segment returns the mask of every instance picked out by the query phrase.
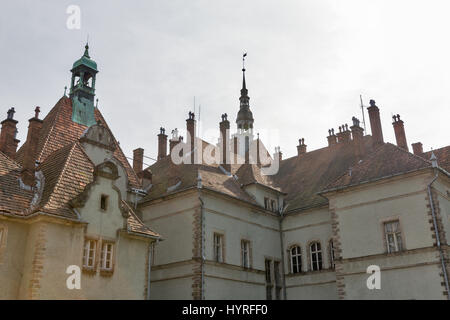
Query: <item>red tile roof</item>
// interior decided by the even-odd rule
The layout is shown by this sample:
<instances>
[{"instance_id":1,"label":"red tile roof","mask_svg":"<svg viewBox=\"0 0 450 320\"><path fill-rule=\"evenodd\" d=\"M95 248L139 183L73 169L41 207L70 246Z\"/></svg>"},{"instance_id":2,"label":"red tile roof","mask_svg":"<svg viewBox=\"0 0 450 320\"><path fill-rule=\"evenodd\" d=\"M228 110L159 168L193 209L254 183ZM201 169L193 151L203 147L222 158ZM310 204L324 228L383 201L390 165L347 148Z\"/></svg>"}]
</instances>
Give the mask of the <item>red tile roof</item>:
<instances>
[{"instance_id":1,"label":"red tile roof","mask_svg":"<svg viewBox=\"0 0 450 320\"><path fill-rule=\"evenodd\" d=\"M19 182L21 168L19 164L0 151L0 214L24 215L26 209L28 209L33 196L33 192L21 189Z\"/></svg>"},{"instance_id":2,"label":"red tile roof","mask_svg":"<svg viewBox=\"0 0 450 320\"><path fill-rule=\"evenodd\" d=\"M79 139L83 133L88 127L71 121L72 111L72 100L64 95L56 104L47 115L44 119L37 148L37 160L43 162L50 154L63 147L73 143ZM126 170L130 186L136 188L140 185L139 181L116 140L114 139L116 146L114 156L119 160ZM100 111L96 107L95 114L96 120L101 122L105 127L109 128ZM19 163L22 163L25 143L18 151L16 158Z\"/></svg>"},{"instance_id":3,"label":"red tile roof","mask_svg":"<svg viewBox=\"0 0 450 320\"><path fill-rule=\"evenodd\" d=\"M437 159L438 165L438 166L442 168L448 172L450 172L450 146L446 146L438 149L423 153L421 156L427 160L431 159L431 155L434 151L434 153Z\"/></svg>"},{"instance_id":4,"label":"red tile roof","mask_svg":"<svg viewBox=\"0 0 450 320\"><path fill-rule=\"evenodd\" d=\"M337 189L385 178L410 172L429 167L431 167L431 162L413 154L397 146L390 143L385 143L377 148L360 161L353 166L349 167L339 178L327 185L324 189L328 190Z\"/></svg>"}]
</instances>

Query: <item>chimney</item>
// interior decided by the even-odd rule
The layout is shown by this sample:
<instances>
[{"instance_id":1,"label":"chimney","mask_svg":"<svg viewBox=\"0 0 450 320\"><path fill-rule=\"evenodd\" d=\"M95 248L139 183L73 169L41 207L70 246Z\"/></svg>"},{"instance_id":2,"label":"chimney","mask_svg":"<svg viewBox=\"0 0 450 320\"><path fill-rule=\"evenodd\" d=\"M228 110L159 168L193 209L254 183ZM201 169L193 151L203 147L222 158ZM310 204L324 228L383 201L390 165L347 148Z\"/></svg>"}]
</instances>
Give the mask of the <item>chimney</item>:
<instances>
[{"instance_id":1,"label":"chimney","mask_svg":"<svg viewBox=\"0 0 450 320\"><path fill-rule=\"evenodd\" d=\"M178 135L178 130L176 127L172 132L171 131L172 137L169 141L169 153L171 154L173 149L182 139L182 137Z\"/></svg>"},{"instance_id":2,"label":"chimney","mask_svg":"<svg viewBox=\"0 0 450 320\"><path fill-rule=\"evenodd\" d=\"M163 158L167 156L167 135L165 134L165 130L162 126L160 129L160 134L158 134L158 155L157 160L161 160Z\"/></svg>"},{"instance_id":3,"label":"chimney","mask_svg":"<svg viewBox=\"0 0 450 320\"><path fill-rule=\"evenodd\" d=\"M227 119L227 115L226 113L221 115L222 119L222 120L219 125L220 129L220 136L221 140L220 147L220 162L222 166L226 171L231 172L230 149L229 151L230 143L230 137L229 135L230 123Z\"/></svg>"},{"instance_id":4,"label":"chimney","mask_svg":"<svg viewBox=\"0 0 450 320\"><path fill-rule=\"evenodd\" d=\"M29 186L34 186L35 182L35 173L36 163L37 149L40 136L39 136L43 121L37 117L39 117L40 108L37 106L35 109L35 117L29 119L29 124L26 142L24 146L25 147L24 151L23 168L21 174L21 176L23 183Z\"/></svg>"},{"instance_id":5,"label":"chimney","mask_svg":"<svg viewBox=\"0 0 450 320\"><path fill-rule=\"evenodd\" d=\"M307 149L307 145L304 144L304 138L300 138L302 139L299 139L299 145L297 146L298 156L302 155L300 154L305 154Z\"/></svg>"},{"instance_id":6,"label":"chimney","mask_svg":"<svg viewBox=\"0 0 450 320\"><path fill-rule=\"evenodd\" d=\"M415 155L419 155L423 154L423 146L421 142L417 142L412 144L413 152Z\"/></svg>"},{"instance_id":7,"label":"chimney","mask_svg":"<svg viewBox=\"0 0 450 320\"><path fill-rule=\"evenodd\" d=\"M187 129L187 133L188 137L186 142L190 148L191 156L191 164L194 164L196 159L194 152L195 146L195 136L196 126L195 115L193 112L189 112L189 117L186 121Z\"/></svg>"},{"instance_id":8,"label":"chimney","mask_svg":"<svg viewBox=\"0 0 450 320\"><path fill-rule=\"evenodd\" d=\"M370 100L370 107L367 108L369 115L371 128L373 145L383 144L384 142L381 124L380 117L379 109L376 105L374 100Z\"/></svg>"},{"instance_id":9,"label":"chimney","mask_svg":"<svg viewBox=\"0 0 450 320\"><path fill-rule=\"evenodd\" d=\"M233 163L236 164L237 164L238 160L237 162L238 156L238 138L239 137L235 136L233 138L233 150L234 156L233 154L234 159Z\"/></svg>"},{"instance_id":10,"label":"chimney","mask_svg":"<svg viewBox=\"0 0 450 320\"><path fill-rule=\"evenodd\" d=\"M328 146L331 146L337 144L337 137L334 132L334 128L328 130L329 134L329 136L327 138L328 142Z\"/></svg>"},{"instance_id":11,"label":"chimney","mask_svg":"<svg viewBox=\"0 0 450 320\"><path fill-rule=\"evenodd\" d=\"M140 148L136 148L138 149L133 150L133 168L136 174L140 173L143 169L143 165L144 149Z\"/></svg>"},{"instance_id":12,"label":"chimney","mask_svg":"<svg viewBox=\"0 0 450 320\"><path fill-rule=\"evenodd\" d=\"M337 137L338 143L345 142L349 142L351 137L350 136L351 134L348 128L348 126L346 123L345 125L339 126L339 132L337 135Z\"/></svg>"},{"instance_id":13,"label":"chimney","mask_svg":"<svg viewBox=\"0 0 450 320\"><path fill-rule=\"evenodd\" d=\"M7 114L7 118L1 122L0 143L0 151L1 151L11 158L15 157L17 146L20 141L16 139L17 130L16 126L18 121L14 120L13 118L15 111L13 107L8 110Z\"/></svg>"},{"instance_id":14,"label":"chimney","mask_svg":"<svg viewBox=\"0 0 450 320\"><path fill-rule=\"evenodd\" d=\"M397 145L397 146L406 150L407 151L409 151L407 143L406 138L403 121L400 119L400 115L398 114L393 116L393 124Z\"/></svg>"},{"instance_id":15,"label":"chimney","mask_svg":"<svg viewBox=\"0 0 450 320\"><path fill-rule=\"evenodd\" d=\"M279 146L277 147L275 147L275 151L274 158L278 156L279 163L281 163L282 159L282 153Z\"/></svg>"},{"instance_id":16,"label":"chimney","mask_svg":"<svg viewBox=\"0 0 450 320\"><path fill-rule=\"evenodd\" d=\"M352 117L353 125L354 126L350 127L352 133L353 141L355 148L355 153L358 158L360 158L364 155L365 151L364 141L363 139L364 133L363 135L363 130L360 126L360 121L356 117Z\"/></svg>"},{"instance_id":17,"label":"chimney","mask_svg":"<svg viewBox=\"0 0 450 320\"><path fill-rule=\"evenodd\" d=\"M139 179L141 180L142 187L145 189L149 188L148 187L152 182L152 172L147 168L148 169L144 170L141 171L137 174Z\"/></svg>"}]
</instances>

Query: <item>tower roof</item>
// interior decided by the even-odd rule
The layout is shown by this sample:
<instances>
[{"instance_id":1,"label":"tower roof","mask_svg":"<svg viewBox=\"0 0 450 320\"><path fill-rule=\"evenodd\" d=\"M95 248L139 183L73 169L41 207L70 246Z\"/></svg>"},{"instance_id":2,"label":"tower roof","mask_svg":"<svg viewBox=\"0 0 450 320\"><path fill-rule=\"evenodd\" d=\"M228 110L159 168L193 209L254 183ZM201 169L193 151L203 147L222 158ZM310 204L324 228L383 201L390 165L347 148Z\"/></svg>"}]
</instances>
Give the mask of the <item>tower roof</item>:
<instances>
[{"instance_id":1,"label":"tower roof","mask_svg":"<svg viewBox=\"0 0 450 320\"><path fill-rule=\"evenodd\" d=\"M76 61L75 61L73 65L72 70L80 66L85 66L98 72L96 62L90 58L88 50L90 45L86 44L85 49L85 51L82 57Z\"/></svg>"},{"instance_id":2,"label":"tower roof","mask_svg":"<svg viewBox=\"0 0 450 320\"><path fill-rule=\"evenodd\" d=\"M250 111L248 91L246 87L245 73L246 69L244 68L242 69L243 75L243 79L240 99L240 109L237 115L236 122L238 126L238 128L248 129L249 128L253 128L253 123L254 121L252 112Z\"/></svg>"}]
</instances>

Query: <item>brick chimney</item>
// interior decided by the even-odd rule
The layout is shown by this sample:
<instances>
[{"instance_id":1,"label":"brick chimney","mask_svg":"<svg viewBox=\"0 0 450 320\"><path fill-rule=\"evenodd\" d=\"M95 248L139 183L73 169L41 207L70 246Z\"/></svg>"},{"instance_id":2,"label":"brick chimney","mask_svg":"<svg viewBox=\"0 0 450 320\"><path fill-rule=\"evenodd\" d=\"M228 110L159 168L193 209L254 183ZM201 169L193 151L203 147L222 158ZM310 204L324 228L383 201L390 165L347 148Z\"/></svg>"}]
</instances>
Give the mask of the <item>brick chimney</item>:
<instances>
[{"instance_id":1,"label":"brick chimney","mask_svg":"<svg viewBox=\"0 0 450 320\"><path fill-rule=\"evenodd\" d=\"M152 183L152 173L148 167L146 170L143 170L141 171L137 174L139 179L141 180L142 187L145 189Z\"/></svg>"},{"instance_id":2,"label":"brick chimney","mask_svg":"<svg viewBox=\"0 0 450 320\"><path fill-rule=\"evenodd\" d=\"M191 153L191 159L189 163L194 164L196 159L194 151L195 147L195 138L196 126L195 115L193 112L189 112L189 118L186 120L187 132L188 137L186 142L188 146Z\"/></svg>"},{"instance_id":3,"label":"brick chimney","mask_svg":"<svg viewBox=\"0 0 450 320\"><path fill-rule=\"evenodd\" d=\"M339 132L337 135L337 137L338 143L347 142L349 142L351 139L351 133L349 129L347 124L340 126L339 127Z\"/></svg>"},{"instance_id":4,"label":"brick chimney","mask_svg":"<svg viewBox=\"0 0 450 320\"><path fill-rule=\"evenodd\" d=\"M182 141L182 137L178 135L178 129L176 128L171 132L172 136L171 139L169 141L169 154L171 154L173 149L176 145Z\"/></svg>"},{"instance_id":5,"label":"brick chimney","mask_svg":"<svg viewBox=\"0 0 450 320\"><path fill-rule=\"evenodd\" d=\"M279 163L281 163L282 159L282 153L280 147L278 146L279 147L275 147L275 151L274 158L277 157L278 157Z\"/></svg>"},{"instance_id":6,"label":"brick chimney","mask_svg":"<svg viewBox=\"0 0 450 320\"><path fill-rule=\"evenodd\" d=\"M18 121L14 120L13 118L15 111L13 107L8 110L7 114L7 118L1 122L0 143L0 150L8 156L14 159L16 152L17 146L20 141L16 139L17 128L16 127Z\"/></svg>"},{"instance_id":7,"label":"brick chimney","mask_svg":"<svg viewBox=\"0 0 450 320\"><path fill-rule=\"evenodd\" d=\"M329 136L327 138L328 142L328 146L331 146L337 144L337 137L334 132L334 128L328 130L329 134Z\"/></svg>"},{"instance_id":8,"label":"brick chimney","mask_svg":"<svg viewBox=\"0 0 450 320\"><path fill-rule=\"evenodd\" d=\"M380 117L379 109L376 105L374 100L370 100L370 107L367 108L369 115L371 128L373 145L383 144L384 142L381 124Z\"/></svg>"},{"instance_id":9,"label":"brick chimney","mask_svg":"<svg viewBox=\"0 0 450 320\"><path fill-rule=\"evenodd\" d=\"M157 159L159 160L167 156L167 135L165 134L165 130L162 126L160 129L160 133L158 135L158 155Z\"/></svg>"},{"instance_id":10,"label":"brick chimney","mask_svg":"<svg viewBox=\"0 0 450 320\"><path fill-rule=\"evenodd\" d=\"M393 124L397 145L397 146L406 150L409 151L406 138L404 127L404 122L400 119L400 115L398 114L393 116Z\"/></svg>"},{"instance_id":11,"label":"brick chimney","mask_svg":"<svg viewBox=\"0 0 450 320\"><path fill-rule=\"evenodd\" d=\"M360 127L360 121L356 117L352 117L352 119L353 125L350 127L352 134L353 141L355 149L355 153L358 158L360 158L364 155L365 151L365 149L363 137L364 137L363 128Z\"/></svg>"},{"instance_id":12,"label":"brick chimney","mask_svg":"<svg viewBox=\"0 0 450 320\"><path fill-rule=\"evenodd\" d=\"M24 184L30 186L34 186L35 182L35 171L36 165L37 149L40 136L40 129L41 131L43 121L39 118L40 108L36 106L35 111L35 117L29 119L29 124L26 142L24 146L24 151L23 168L21 174L21 178Z\"/></svg>"},{"instance_id":13,"label":"brick chimney","mask_svg":"<svg viewBox=\"0 0 450 320\"><path fill-rule=\"evenodd\" d=\"M143 165L144 149L140 148L136 148L138 149L133 150L133 168L136 174L140 173L143 169Z\"/></svg>"},{"instance_id":14,"label":"brick chimney","mask_svg":"<svg viewBox=\"0 0 450 320\"><path fill-rule=\"evenodd\" d=\"M300 138L302 139L299 139L299 145L297 146L298 156L299 156L306 153L307 151L307 145L305 145L304 140L304 138Z\"/></svg>"},{"instance_id":15,"label":"brick chimney","mask_svg":"<svg viewBox=\"0 0 450 320\"><path fill-rule=\"evenodd\" d=\"M415 155L419 155L423 154L423 146L421 142L417 142L412 144L413 152Z\"/></svg>"},{"instance_id":16,"label":"brick chimney","mask_svg":"<svg viewBox=\"0 0 450 320\"><path fill-rule=\"evenodd\" d=\"M222 120L219 125L220 129L220 163L225 170L229 172L231 172L231 168L230 149L229 151L230 145L230 123L227 119L227 115L226 113L221 115L222 119Z\"/></svg>"}]
</instances>

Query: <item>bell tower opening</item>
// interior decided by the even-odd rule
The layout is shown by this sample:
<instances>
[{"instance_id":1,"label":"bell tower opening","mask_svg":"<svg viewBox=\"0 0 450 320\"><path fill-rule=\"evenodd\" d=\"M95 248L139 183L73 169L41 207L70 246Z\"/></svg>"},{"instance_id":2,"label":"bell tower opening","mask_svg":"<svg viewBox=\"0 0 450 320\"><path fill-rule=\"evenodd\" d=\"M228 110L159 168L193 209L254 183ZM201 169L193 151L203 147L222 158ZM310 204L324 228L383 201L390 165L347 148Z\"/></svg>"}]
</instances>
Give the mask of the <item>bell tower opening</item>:
<instances>
[{"instance_id":1,"label":"bell tower opening","mask_svg":"<svg viewBox=\"0 0 450 320\"><path fill-rule=\"evenodd\" d=\"M72 121L89 127L90 126L96 124L94 113L94 108L95 87L96 75L98 72L96 62L91 59L89 55L89 45L86 43L84 55L74 63L71 72L72 74L70 91L69 95L72 100Z\"/></svg>"}]
</instances>

